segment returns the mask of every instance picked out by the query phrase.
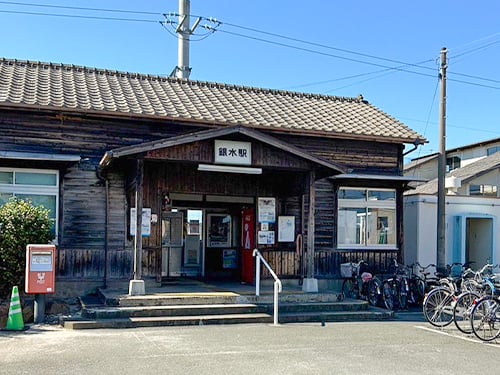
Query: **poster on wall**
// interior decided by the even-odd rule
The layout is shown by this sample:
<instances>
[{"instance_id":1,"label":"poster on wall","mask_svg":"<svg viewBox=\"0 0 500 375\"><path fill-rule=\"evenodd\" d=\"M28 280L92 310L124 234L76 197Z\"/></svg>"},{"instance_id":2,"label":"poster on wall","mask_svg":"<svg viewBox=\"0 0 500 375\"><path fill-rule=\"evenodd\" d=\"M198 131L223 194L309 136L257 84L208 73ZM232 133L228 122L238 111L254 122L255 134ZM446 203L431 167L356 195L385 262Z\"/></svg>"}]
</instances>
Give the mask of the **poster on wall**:
<instances>
[{"instance_id":1,"label":"poster on wall","mask_svg":"<svg viewBox=\"0 0 500 375\"><path fill-rule=\"evenodd\" d=\"M275 242L275 235L274 231L259 231L258 234L258 244L261 245L273 245Z\"/></svg>"},{"instance_id":2,"label":"poster on wall","mask_svg":"<svg viewBox=\"0 0 500 375\"><path fill-rule=\"evenodd\" d=\"M232 249L226 249L224 250L223 251L223 268L226 269L236 269L237 267L237 254L236 250Z\"/></svg>"},{"instance_id":3,"label":"poster on wall","mask_svg":"<svg viewBox=\"0 0 500 375\"><path fill-rule=\"evenodd\" d=\"M151 208L143 208L142 215L142 222L141 231L143 237L149 237L151 233ZM136 215L136 209L131 207L130 212L130 236L135 236L136 230L136 224L137 220Z\"/></svg>"},{"instance_id":4,"label":"poster on wall","mask_svg":"<svg viewBox=\"0 0 500 375\"><path fill-rule=\"evenodd\" d=\"M231 216L224 214L207 214L207 247L231 247Z\"/></svg>"},{"instance_id":5,"label":"poster on wall","mask_svg":"<svg viewBox=\"0 0 500 375\"><path fill-rule=\"evenodd\" d=\"M270 223L274 223L276 220L276 202L275 198L259 197L258 200L258 221L261 223L265 222Z\"/></svg>"},{"instance_id":6,"label":"poster on wall","mask_svg":"<svg viewBox=\"0 0 500 375\"><path fill-rule=\"evenodd\" d=\"M278 242L293 242L295 238L295 216L278 216Z\"/></svg>"}]
</instances>

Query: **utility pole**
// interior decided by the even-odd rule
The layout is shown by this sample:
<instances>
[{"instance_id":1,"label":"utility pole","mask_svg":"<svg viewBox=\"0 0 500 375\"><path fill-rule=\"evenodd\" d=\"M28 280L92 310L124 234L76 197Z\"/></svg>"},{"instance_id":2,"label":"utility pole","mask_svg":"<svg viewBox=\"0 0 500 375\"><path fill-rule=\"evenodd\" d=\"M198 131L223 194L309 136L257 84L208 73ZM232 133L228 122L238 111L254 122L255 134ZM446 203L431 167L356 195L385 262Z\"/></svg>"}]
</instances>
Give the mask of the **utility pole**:
<instances>
[{"instance_id":1,"label":"utility pole","mask_svg":"<svg viewBox=\"0 0 500 375\"><path fill-rule=\"evenodd\" d=\"M195 30L201 21L201 17L197 19L192 28L190 25L190 0L179 0L179 22L175 32L178 34L178 64L174 71L176 78L189 79L191 69L189 65L189 48L190 36Z\"/></svg>"},{"instance_id":2,"label":"utility pole","mask_svg":"<svg viewBox=\"0 0 500 375\"><path fill-rule=\"evenodd\" d=\"M440 125L440 150L438 160L438 185L437 220L437 254L436 262L437 270L443 272L446 266L446 243L445 236L446 232L445 209L445 187L446 165L446 82L447 60L447 49L442 47L441 54L441 67L440 71L441 87Z\"/></svg>"}]
</instances>

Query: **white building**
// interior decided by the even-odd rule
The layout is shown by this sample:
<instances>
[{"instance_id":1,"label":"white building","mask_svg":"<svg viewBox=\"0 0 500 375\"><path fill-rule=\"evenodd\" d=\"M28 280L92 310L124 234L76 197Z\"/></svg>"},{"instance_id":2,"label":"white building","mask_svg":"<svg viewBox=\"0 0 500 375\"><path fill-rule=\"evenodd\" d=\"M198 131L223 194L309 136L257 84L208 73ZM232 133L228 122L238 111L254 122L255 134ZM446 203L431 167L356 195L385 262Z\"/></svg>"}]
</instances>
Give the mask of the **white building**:
<instances>
[{"instance_id":1,"label":"white building","mask_svg":"<svg viewBox=\"0 0 500 375\"><path fill-rule=\"evenodd\" d=\"M445 218L446 228L446 263L474 261L477 269L489 261L496 264L500 261L500 154L499 149L500 139L481 143L446 152L450 172L446 176ZM418 186L405 194L404 203L405 240L404 257L406 263L411 264L416 261L423 265L436 263L437 245L437 200L438 182L432 171L437 175L437 161L435 157L427 157L411 163L405 170L405 175L432 178L428 182Z\"/></svg>"}]
</instances>

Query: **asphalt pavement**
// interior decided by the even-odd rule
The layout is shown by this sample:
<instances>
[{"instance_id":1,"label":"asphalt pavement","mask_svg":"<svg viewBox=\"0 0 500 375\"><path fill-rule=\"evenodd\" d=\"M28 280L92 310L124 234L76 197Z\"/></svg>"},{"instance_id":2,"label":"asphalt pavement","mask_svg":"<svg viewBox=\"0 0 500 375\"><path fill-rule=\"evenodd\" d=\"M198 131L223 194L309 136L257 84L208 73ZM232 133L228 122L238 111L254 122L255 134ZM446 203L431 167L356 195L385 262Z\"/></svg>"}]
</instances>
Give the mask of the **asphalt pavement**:
<instances>
[{"instance_id":1,"label":"asphalt pavement","mask_svg":"<svg viewBox=\"0 0 500 375\"><path fill-rule=\"evenodd\" d=\"M122 375L171 374L334 374L449 374L494 373L499 364L500 343L484 344L473 337L462 334L452 325L442 329L436 329L427 323L407 318L388 322L364 322L313 324L288 324L280 325L254 324L116 329L80 331L66 330L58 326L36 325L23 332L0 332L0 374L118 374Z\"/></svg>"}]
</instances>

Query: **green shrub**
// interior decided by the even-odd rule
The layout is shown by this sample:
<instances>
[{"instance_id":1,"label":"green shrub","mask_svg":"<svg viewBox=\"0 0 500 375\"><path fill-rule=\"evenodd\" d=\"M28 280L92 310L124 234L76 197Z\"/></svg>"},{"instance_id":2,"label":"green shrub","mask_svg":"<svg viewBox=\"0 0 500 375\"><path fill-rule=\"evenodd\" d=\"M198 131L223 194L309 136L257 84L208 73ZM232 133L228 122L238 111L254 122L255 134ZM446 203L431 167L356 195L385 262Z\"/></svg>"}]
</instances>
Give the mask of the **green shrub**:
<instances>
[{"instance_id":1,"label":"green shrub","mask_svg":"<svg viewBox=\"0 0 500 375\"><path fill-rule=\"evenodd\" d=\"M51 228L52 224L49 215L49 210L39 206L35 206L30 202L13 197L6 204L0 207L0 299L5 298L9 296L13 286L18 286L20 290L24 290L26 251L26 244L47 244L52 239Z\"/></svg>"}]
</instances>

